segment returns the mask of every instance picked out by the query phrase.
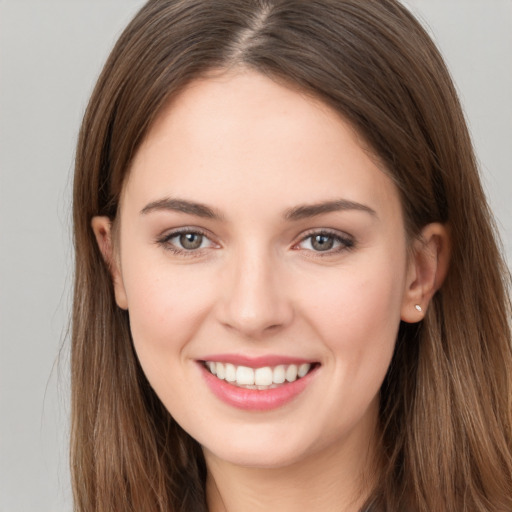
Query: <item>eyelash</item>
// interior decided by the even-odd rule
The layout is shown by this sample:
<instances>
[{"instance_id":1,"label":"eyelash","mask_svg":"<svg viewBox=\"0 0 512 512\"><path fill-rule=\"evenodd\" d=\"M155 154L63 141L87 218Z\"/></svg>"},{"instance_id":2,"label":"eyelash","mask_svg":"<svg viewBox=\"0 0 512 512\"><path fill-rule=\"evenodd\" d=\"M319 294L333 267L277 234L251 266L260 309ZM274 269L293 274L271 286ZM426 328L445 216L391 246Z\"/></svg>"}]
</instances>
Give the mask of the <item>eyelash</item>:
<instances>
[{"instance_id":1,"label":"eyelash","mask_svg":"<svg viewBox=\"0 0 512 512\"><path fill-rule=\"evenodd\" d=\"M352 250L355 246L355 242L353 238L349 236L343 236L338 232L326 229L310 231L304 235L298 243L294 244L293 249L300 250L298 246L308 240L312 240L315 237L323 236L333 239L334 244L339 243L338 247L325 250L326 251L316 251L313 249L307 249L308 252L314 253L314 257L325 257L345 251ZM171 242L172 239L185 235L194 235L203 237L210 241L211 245L215 245L204 231L194 228L181 228L165 235L157 240L157 244L163 247L167 250L178 255L188 257L196 257L202 255L202 248L192 249L180 248Z\"/></svg>"},{"instance_id":2,"label":"eyelash","mask_svg":"<svg viewBox=\"0 0 512 512\"><path fill-rule=\"evenodd\" d=\"M192 249L180 248L171 242L172 239L179 237L182 235L197 235L209 240L212 245L216 245L210 239L207 233L196 228L181 228L165 235L157 240L157 244L161 246L166 250L178 255L188 257L194 257L201 256L204 248Z\"/></svg>"},{"instance_id":3,"label":"eyelash","mask_svg":"<svg viewBox=\"0 0 512 512\"><path fill-rule=\"evenodd\" d=\"M311 244L314 237L324 236L332 239L334 244L338 243L340 246L323 251L316 251L310 248L306 251L314 253L314 257L326 257L341 253L342 252L351 250L355 248L355 241L350 235L342 235L337 231L326 229L319 230L314 230L305 234L298 243L294 245L294 249L309 239Z\"/></svg>"}]
</instances>

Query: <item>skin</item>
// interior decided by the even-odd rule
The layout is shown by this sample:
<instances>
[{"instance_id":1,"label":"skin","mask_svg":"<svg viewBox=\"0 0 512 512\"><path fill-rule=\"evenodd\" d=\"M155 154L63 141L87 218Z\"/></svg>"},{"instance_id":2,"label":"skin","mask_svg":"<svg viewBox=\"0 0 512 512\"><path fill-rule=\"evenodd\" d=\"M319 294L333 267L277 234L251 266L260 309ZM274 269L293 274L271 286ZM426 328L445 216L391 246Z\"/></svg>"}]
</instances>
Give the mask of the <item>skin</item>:
<instances>
[{"instance_id":1,"label":"skin","mask_svg":"<svg viewBox=\"0 0 512 512\"><path fill-rule=\"evenodd\" d=\"M371 487L378 447L376 442L379 389L390 362L400 321L420 322L435 290L442 281L447 263L447 235L442 225L428 224L417 241L407 241L398 190L352 129L338 114L317 100L253 72L243 70L195 81L161 112L136 155L122 193L116 238L112 241L110 220L99 216L91 223L103 254L111 264L118 306L129 311L135 349L149 381L173 417L203 446L208 469L207 493L210 511L317 510L358 511ZM306 389L291 402L271 411L244 411L220 401L205 384L198 361L219 353L255 357L265 355L300 357L320 364ZM342 209L292 218L285 215L299 206L346 200ZM212 218L167 207L168 198L207 205L218 217ZM199 249L184 250L175 229L204 233ZM333 248L323 252L312 245L311 235L326 234Z\"/></svg>"}]
</instances>

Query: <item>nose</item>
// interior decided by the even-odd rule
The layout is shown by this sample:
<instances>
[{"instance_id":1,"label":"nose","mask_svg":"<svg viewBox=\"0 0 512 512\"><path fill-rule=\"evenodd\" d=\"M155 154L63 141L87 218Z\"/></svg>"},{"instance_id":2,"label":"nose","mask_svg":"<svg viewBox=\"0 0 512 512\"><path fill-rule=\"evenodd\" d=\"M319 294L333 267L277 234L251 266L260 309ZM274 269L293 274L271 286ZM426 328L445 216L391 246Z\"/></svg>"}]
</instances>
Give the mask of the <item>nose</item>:
<instances>
[{"instance_id":1,"label":"nose","mask_svg":"<svg viewBox=\"0 0 512 512\"><path fill-rule=\"evenodd\" d=\"M282 268L283 262L276 262L270 256L254 250L248 251L231 262L226 272L228 276L221 300L218 304L218 318L223 325L248 339L261 339L272 333L277 333L289 325L292 321L294 313L292 303L283 281Z\"/></svg>"}]
</instances>

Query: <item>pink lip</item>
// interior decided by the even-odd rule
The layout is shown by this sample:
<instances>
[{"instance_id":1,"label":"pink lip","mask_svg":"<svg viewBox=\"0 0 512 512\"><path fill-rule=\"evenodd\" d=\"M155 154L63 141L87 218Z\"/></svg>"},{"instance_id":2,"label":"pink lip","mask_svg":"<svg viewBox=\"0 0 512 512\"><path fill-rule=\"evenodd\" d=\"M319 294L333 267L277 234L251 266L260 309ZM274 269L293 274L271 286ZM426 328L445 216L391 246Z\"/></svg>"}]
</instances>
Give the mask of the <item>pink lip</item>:
<instances>
[{"instance_id":1,"label":"pink lip","mask_svg":"<svg viewBox=\"0 0 512 512\"><path fill-rule=\"evenodd\" d=\"M203 361L210 361L226 363L230 363L237 366L246 366L252 368L259 368L267 366L287 365L294 364L299 365L305 363L313 363L313 361L304 359L277 355L271 355L255 357L250 357L234 354L214 354L202 358Z\"/></svg>"},{"instance_id":2,"label":"pink lip","mask_svg":"<svg viewBox=\"0 0 512 512\"><path fill-rule=\"evenodd\" d=\"M214 376L204 367L203 363L199 363L203 377L211 391L221 400L229 405L243 410L252 411L267 411L281 407L290 402L303 392L314 378L317 372L317 367L313 368L305 377L300 378L293 382L289 383L285 383L276 388L265 390L255 390L238 387ZM295 363L283 363L281 358L281 364L297 364ZM223 359L219 360L227 362Z\"/></svg>"}]
</instances>

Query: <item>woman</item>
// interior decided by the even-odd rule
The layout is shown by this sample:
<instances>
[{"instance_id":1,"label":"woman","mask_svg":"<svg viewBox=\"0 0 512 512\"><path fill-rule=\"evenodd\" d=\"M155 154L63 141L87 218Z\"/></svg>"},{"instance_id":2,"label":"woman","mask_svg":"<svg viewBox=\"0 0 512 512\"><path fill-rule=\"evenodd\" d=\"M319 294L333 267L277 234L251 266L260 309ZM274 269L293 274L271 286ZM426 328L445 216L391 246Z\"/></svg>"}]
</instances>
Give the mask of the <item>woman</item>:
<instances>
[{"instance_id":1,"label":"woman","mask_svg":"<svg viewBox=\"0 0 512 512\"><path fill-rule=\"evenodd\" d=\"M148 2L121 36L101 75L85 115L78 146L74 190L76 273L73 330L73 395L72 462L76 510L233 511L309 509L356 511L503 511L512 509L512 365L508 276L500 255L462 112L448 74L435 46L409 12L395 1L164 0Z\"/></svg>"}]
</instances>

